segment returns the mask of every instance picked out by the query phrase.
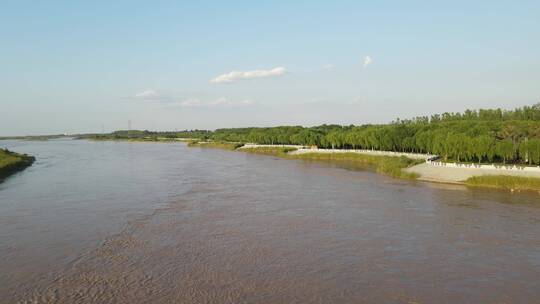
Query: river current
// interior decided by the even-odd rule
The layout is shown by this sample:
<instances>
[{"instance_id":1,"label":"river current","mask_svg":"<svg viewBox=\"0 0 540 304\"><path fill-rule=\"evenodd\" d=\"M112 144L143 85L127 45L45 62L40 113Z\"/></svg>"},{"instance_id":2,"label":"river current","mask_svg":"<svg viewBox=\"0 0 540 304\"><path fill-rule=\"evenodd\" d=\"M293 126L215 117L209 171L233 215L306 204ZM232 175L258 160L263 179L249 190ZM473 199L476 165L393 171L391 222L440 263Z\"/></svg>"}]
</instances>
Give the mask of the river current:
<instances>
[{"instance_id":1,"label":"river current","mask_svg":"<svg viewBox=\"0 0 540 304\"><path fill-rule=\"evenodd\" d=\"M38 159L34 165L0 183L0 303L540 303L540 195L536 193L513 193L394 179L368 171L351 170L331 165L214 149L188 148L184 143L152 143L98 142L64 139L45 141L0 141L0 147L33 155Z\"/></svg>"}]
</instances>

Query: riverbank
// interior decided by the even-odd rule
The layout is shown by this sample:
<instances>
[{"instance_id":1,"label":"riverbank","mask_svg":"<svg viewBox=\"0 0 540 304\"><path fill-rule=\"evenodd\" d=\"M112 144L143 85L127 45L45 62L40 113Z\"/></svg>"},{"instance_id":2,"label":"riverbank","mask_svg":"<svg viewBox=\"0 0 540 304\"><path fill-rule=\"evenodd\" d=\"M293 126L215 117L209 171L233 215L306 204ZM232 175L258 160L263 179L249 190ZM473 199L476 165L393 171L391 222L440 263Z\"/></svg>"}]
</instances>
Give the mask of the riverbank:
<instances>
[{"instance_id":1,"label":"riverbank","mask_svg":"<svg viewBox=\"0 0 540 304\"><path fill-rule=\"evenodd\" d=\"M482 176L510 176L528 178L540 178L540 172L523 170L516 170L494 169L487 168L465 167L437 166L424 162L426 163L419 164L413 167L405 169L408 172L420 174L419 180L450 183L456 183L467 184L467 180L473 177Z\"/></svg>"},{"instance_id":2,"label":"riverbank","mask_svg":"<svg viewBox=\"0 0 540 304\"><path fill-rule=\"evenodd\" d=\"M315 151L310 153L304 153L296 154L293 152L287 154L291 157L295 159L319 161L341 165L345 167L357 168L362 169L372 167L377 172L397 178L415 179L419 177L418 174L405 171L405 169L415 165L423 160L416 160L402 156L373 155L356 153L322 153Z\"/></svg>"},{"instance_id":3,"label":"riverbank","mask_svg":"<svg viewBox=\"0 0 540 304\"><path fill-rule=\"evenodd\" d=\"M471 177L466 180L466 184L470 186L484 187L499 188L506 189L512 191L531 190L540 192L540 178L530 177L515 176L499 175L486 175L482 176L477 176Z\"/></svg>"},{"instance_id":4,"label":"riverbank","mask_svg":"<svg viewBox=\"0 0 540 304\"><path fill-rule=\"evenodd\" d=\"M212 148L216 148L228 150L235 150L243 146L244 145L240 143L222 142L212 142L200 141L202 142L196 141L190 141L192 142L188 142L188 147Z\"/></svg>"},{"instance_id":5,"label":"riverbank","mask_svg":"<svg viewBox=\"0 0 540 304\"><path fill-rule=\"evenodd\" d=\"M533 170L515 170L498 166L435 166L430 160L437 156L426 154L419 154L388 151L359 150L313 149L295 145L266 145L250 144L242 145L238 143L214 142L203 142L201 143L191 143L190 146L221 148L249 153L268 155L291 159L298 159L327 162L350 168L363 169L372 169L377 172L398 178L416 179L421 181L465 185L470 186L495 188L511 190L531 190L536 191L540 190L540 172Z\"/></svg>"},{"instance_id":6,"label":"riverbank","mask_svg":"<svg viewBox=\"0 0 540 304\"><path fill-rule=\"evenodd\" d=\"M234 148L236 144L227 146L226 143L204 143L201 145L211 147L219 147L223 145L229 149L249 153L275 156L283 158L310 161L316 161L330 163L347 168L358 169L371 169L377 172L394 177L399 178L415 179L420 175L402 170L425 161L423 158L414 159L401 155L391 154L375 153L371 154L352 152L346 150L332 153L332 151L319 149L306 149L301 146L287 145L256 145L250 144Z\"/></svg>"},{"instance_id":7,"label":"riverbank","mask_svg":"<svg viewBox=\"0 0 540 304\"><path fill-rule=\"evenodd\" d=\"M400 157L405 157L410 159L421 160L426 161L437 156L429 154L411 153L404 152L384 151L375 150L355 149L329 149L307 148L300 148L290 154L297 154L295 155L317 153L322 154L356 154L377 156Z\"/></svg>"},{"instance_id":8,"label":"riverbank","mask_svg":"<svg viewBox=\"0 0 540 304\"><path fill-rule=\"evenodd\" d=\"M34 156L30 156L25 154L21 154L10 151L6 149L0 149L0 182L5 178L32 165L35 160Z\"/></svg>"}]
</instances>

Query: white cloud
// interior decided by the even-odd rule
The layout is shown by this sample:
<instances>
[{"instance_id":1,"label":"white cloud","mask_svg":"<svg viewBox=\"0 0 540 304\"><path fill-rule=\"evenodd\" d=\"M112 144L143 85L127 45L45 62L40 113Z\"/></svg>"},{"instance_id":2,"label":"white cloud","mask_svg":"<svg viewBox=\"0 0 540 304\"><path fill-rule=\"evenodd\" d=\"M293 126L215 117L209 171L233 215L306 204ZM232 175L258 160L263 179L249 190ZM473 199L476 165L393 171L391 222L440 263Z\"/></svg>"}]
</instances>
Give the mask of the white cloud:
<instances>
[{"instance_id":1,"label":"white cloud","mask_svg":"<svg viewBox=\"0 0 540 304\"><path fill-rule=\"evenodd\" d=\"M230 103L227 98L223 97L221 97L215 100L210 102L209 105L214 106L226 105L226 104Z\"/></svg>"},{"instance_id":2,"label":"white cloud","mask_svg":"<svg viewBox=\"0 0 540 304\"><path fill-rule=\"evenodd\" d=\"M199 107L203 105L199 99L194 98L190 98L180 102L179 105L183 107Z\"/></svg>"},{"instance_id":3,"label":"white cloud","mask_svg":"<svg viewBox=\"0 0 540 304\"><path fill-rule=\"evenodd\" d=\"M273 77L280 76L286 73L286 69L283 67L278 67L268 70L239 71L233 71L229 73L220 75L215 78L210 80L210 82L218 84L223 83L231 83L235 82L239 80L246 80L260 78Z\"/></svg>"},{"instance_id":4,"label":"white cloud","mask_svg":"<svg viewBox=\"0 0 540 304\"><path fill-rule=\"evenodd\" d=\"M354 99L347 103L350 105L360 105L365 104L365 99L361 97L355 97Z\"/></svg>"},{"instance_id":5,"label":"white cloud","mask_svg":"<svg viewBox=\"0 0 540 304\"><path fill-rule=\"evenodd\" d=\"M248 99L239 101L231 101L224 97L221 97L217 99L206 104L210 107L235 107L248 106L254 104L254 102L253 101Z\"/></svg>"},{"instance_id":6,"label":"white cloud","mask_svg":"<svg viewBox=\"0 0 540 304\"><path fill-rule=\"evenodd\" d=\"M220 97L214 100L206 101L196 98L191 98L179 99L160 94L154 90L146 90L130 97L130 98L140 100L154 100L158 103L168 108L174 107L197 108L207 108L230 107L240 107L253 105L254 103L251 99L237 100L230 100L225 97Z\"/></svg>"},{"instance_id":7,"label":"white cloud","mask_svg":"<svg viewBox=\"0 0 540 304\"><path fill-rule=\"evenodd\" d=\"M255 104L255 102L251 100L247 99L245 100L243 100L238 103L241 105L246 105L246 106Z\"/></svg>"},{"instance_id":8,"label":"white cloud","mask_svg":"<svg viewBox=\"0 0 540 304\"><path fill-rule=\"evenodd\" d=\"M321 97L315 97L306 102L306 104L326 104L330 102L331 101L327 98Z\"/></svg>"},{"instance_id":9,"label":"white cloud","mask_svg":"<svg viewBox=\"0 0 540 304\"><path fill-rule=\"evenodd\" d=\"M334 69L335 67L335 65L333 64L326 64L322 66L322 69L327 70Z\"/></svg>"},{"instance_id":10,"label":"white cloud","mask_svg":"<svg viewBox=\"0 0 540 304\"><path fill-rule=\"evenodd\" d=\"M373 62L372 58L370 56L366 56L364 59L364 63L363 64L364 68L365 68Z\"/></svg>"},{"instance_id":11,"label":"white cloud","mask_svg":"<svg viewBox=\"0 0 540 304\"><path fill-rule=\"evenodd\" d=\"M251 100L247 99L239 101L232 101L224 97L221 97L214 100L207 102L203 102L198 99L194 98L187 99L183 101L169 104L169 106L175 105L175 106L195 108L196 107L212 108L225 107L240 107L253 105L255 103Z\"/></svg>"},{"instance_id":12,"label":"white cloud","mask_svg":"<svg viewBox=\"0 0 540 304\"><path fill-rule=\"evenodd\" d=\"M153 90L149 89L151 90L146 90L142 92L135 94L135 95L131 97L135 99L146 100L157 100L166 98L166 97L154 90Z\"/></svg>"}]
</instances>

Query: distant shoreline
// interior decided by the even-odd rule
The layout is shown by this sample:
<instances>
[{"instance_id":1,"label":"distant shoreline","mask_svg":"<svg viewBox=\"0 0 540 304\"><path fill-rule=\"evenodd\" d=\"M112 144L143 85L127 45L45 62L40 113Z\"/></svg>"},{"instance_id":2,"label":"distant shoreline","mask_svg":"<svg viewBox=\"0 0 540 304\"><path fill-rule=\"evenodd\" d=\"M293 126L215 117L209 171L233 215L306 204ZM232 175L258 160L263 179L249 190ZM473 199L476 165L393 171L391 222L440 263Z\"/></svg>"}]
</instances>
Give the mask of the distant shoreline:
<instances>
[{"instance_id":1,"label":"distant shoreline","mask_svg":"<svg viewBox=\"0 0 540 304\"><path fill-rule=\"evenodd\" d=\"M189 142L193 140L194 139L186 138L161 138L150 137L146 138L74 138L78 140L100 141L109 141L130 142L160 142L164 143L177 142Z\"/></svg>"},{"instance_id":2,"label":"distant shoreline","mask_svg":"<svg viewBox=\"0 0 540 304\"><path fill-rule=\"evenodd\" d=\"M528 190L540 192L540 168L524 166L521 171L514 166L451 163L445 164L438 161L432 161L438 156L429 154L371 150L349 149L322 149L297 145L280 145L246 144L237 142L198 141L193 138L168 138L164 137L136 138L112 138L79 138L94 141L108 141L160 143L187 142L190 147L216 148L228 150L277 156L282 158L311 160L325 162L353 164L357 168L365 169L370 166L380 173L398 178L414 179L419 181L503 189L514 191ZM19 154L6 150L9 155L18 159L4 168L0 167L0 180L31 165L35 161L33 157Z\"/></svg>"}]
</instances>

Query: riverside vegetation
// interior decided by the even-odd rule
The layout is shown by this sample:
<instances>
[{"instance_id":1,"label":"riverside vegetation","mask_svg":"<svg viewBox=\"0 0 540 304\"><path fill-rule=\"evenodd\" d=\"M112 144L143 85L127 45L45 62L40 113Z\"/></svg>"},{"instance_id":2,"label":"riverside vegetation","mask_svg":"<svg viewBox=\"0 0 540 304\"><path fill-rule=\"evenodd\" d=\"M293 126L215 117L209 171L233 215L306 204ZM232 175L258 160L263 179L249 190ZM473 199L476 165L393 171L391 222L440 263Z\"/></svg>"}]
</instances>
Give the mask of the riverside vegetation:
<instances>
[{"instance_id":1,"label":"riverside vegetation","mask_svg":"<svg viewBox=\"0 0 540 304\"><path fill-rule=\"evenodd\" d=\"M21 154L10 151L6 149L0 149L0 181L6 177L14 173L24 169L29 166L35 161L34 157L25 154Z\"/></svg>"},{"instance_id":2,"label":"riverside vegetation","mask_svg":"<svg viewBox=\"0 0 540 304\"><path fill-rule=\"evenodd\" d=\"M169 131L161 132L143 130L145 131L137 130L119 130L111 133L101 134L83 134L75 136L76 139L103 140L132 141L164 142L169 141L174 141L180 139L184 139L188 140L195 139L206 139L212 131L200 130Z\"/></svg>"},{"instance_id":3,"label":"riverside vegetation","mask_svg":"<svg viewBox=\"0 0 540 304\"><path fill-rule=\"evenodd\" d=\"M415 160L405 157L368 155L355 153L339 153L333 154L312 152L314 153L294 154L290 154L297 148L287 147L259 147L239 149L242 145L238 143L233 144L224 142L207 142L201 143L193 142L188 145L193 146L216 148L221 148L255 154L269 155L283 158L325 162L348 168L359 169L373 168L376 171L397 178L407 178L414 179L418 177L418 174L406 172L401 170L423 162L423 160Z\"/></svg>"},{"instance_id":4,"label":"riverside vegetation","mask_svg":"<svg viewBox=\"0 0 540 304\"><path fill-rule=\"evenodd\" d=\"M203 142L195 141L195 140L188 143L188 146L193 147L217 148L221 149L230 150L234 150L242 146L244 145L241 143L221 142L213 142L215 141L209 142Z\"/></svg>"},{"instance_id":5,"label":"riverside vegetation","mask_svg":"<svg viewBox=\"0 0 540 304\"><path fill-rule=\"evenodd\" d=\"M239 151L247 153L269 155L289 159L296 159L308 161L316 161L330 163L341 167L353 169L372 169L377 172L396 178L415 179L421 177L415 173L402 170L424 162L424 160L415 159L411 159L404 156L391 156L373 155L353 153L318 153L315 151L310 153L294 154L290 154L297 148L287 147L264 147L242 148L242 144L237 143L217 142L190 142L189 146L213 148L219 148L229 150ZM529 190L540 191L540 178L502 175L484 175L482 176L474 176L462 182L466 185L476 187L486 187L520 191L522 190L529 191Z\"/></svg>"},{"instance_id":6,"label":"riverside vegetation","mask_svg":"<svg viewBox=\"0 0 540 304\"><path fill-rule=\"evenodd\" d=\"M214 131L198 130L186 130L178 132L118 131L108 134L90 134L77 137L98 140L148 140L160 138L178 138L195 139L201 141L244 143L316 146L320 148L347 149L367 149L402 152L423 153L440 155L444 161L511 164L518 165L540 165L540 104L527 106L513 110L491 109L467 110L462 113L445 113L402 120L397 119L389 124L371 124L358 126L322 125L313 127L291 126L283 126L263 128L236 128L218 129Z\"/></svg>"},{"instance_id":7,"label":"riverside vegetation","mask_svg":"<svg viewBox=\"0 0 540 304\"><path fill-rule=\"evenodd\" d=\"M462 113L447 113L404 120L398 119L389 124L353 126L324 125L307 128L299 126L284 126L268 128L245 128L219 129L209 134L209 138L218 141L251 142L261 144L285 144L315 146L322 148L345 149L369 149L401 152L424 153L440 155L444 161L511 164L522 165L540 165L540 103L531 107L527 106L513 110L490 109L468 110Z\"/></svg>"},{"instance_id":8,"label":"riverside vegetation","mask_svg":"<svg viewBox=\"0 0 540 304\"><path fill-rule=\"evenodd\" d=\"M357 168L373 167L376 171L393 177L414 179L419 177L419 174L406 172L401 170L423 162L423 160L415 160L402 156L398 157L394 156L379 156L354 153L341 153L337 154L329 153L307 153L292 156L297 159L319 161L332 163L346 167Z\"/></svg>"},{"instance_id":9,"label":"riverside vegetation","mask_svg":"<svg viewBox=\"0 0 540 304\"><path fill-rule=\"evenodd\" d=\"M311 127L289 126L215 129L215 131L199 130L187 130L176 132L128 131L118 131L108 134L91 134L81 135L76 138L99 140L162 141L181 139L194 140L189 146L202 146L234 150L244 143L315 146L321 148L344 149L367 149L400 152L423 153L438 155L446 162L492 163L504 165L527 166L540 166L540 103L532 106L524 106L513 110L491 109L467 110L461 113L447 113L416 117L411 119L397 119L388 124L346 125L323 125ZM388 159L375 161L378 156L372 159L362 156L352 156L340 154L329 156L302 156L297 158L316 158L327 161L350 161L354 157L356 163L370 164L383 163L392 165L377 165L377 171L398 177L413 177L395 169L411 165L408 161ZM497 185L526 182L518 179L489 177L483 180L482 185ZM270 154L282 157L287 154L270 148L270 150L245 151L255 153ZM467 184L480 184L479 180L471 180ZM526 184L531 186L533 178L529 178Z\"/></svg>"},{"instance_id":10,"label":"riverside vegetation","mask_svg":"<svg viewBox=\"0 0 540 304\"><path fill-rule=\"evenodd\" d=\"M482 176L475 176L470 178L465 181L466 184L472 186L486 187L497 188L505 189L514 191L515 190L533 190L540 191L540 178L528 177L513 176L503 175L484 175Z\"/></svg>"},{"instance_id":11,"label":"riverside vegetation","mask_svg":"<svg viewBox=\"0 0 540 304\"><path fill-rule=\"evenodd\" d=\"M44 141L69 137L69 136L61 134L57 134L59 135L46 135L26 136L6 136L0 137L0 140L15 140L36 141Z\"/></svg>"},{"instance_id":12,"label":"riverside vegetation","mask_svg":"<svg viewBox=\"0 0 540 304\"><path fill-rule=\"evenodd\" d=\"M209 134L208 139L220 142L248 142L273 145L277 144L315 146L322 148L345 149L368 149L401 152L426 153L440 155L443 161L490 163L505 165L527 166L540 165L540 104L527 106L512 110L492 109L468 110L462 113L447 113L404 120L398 119L389 124L353 126L325 125L307 128L299 126L284 126L268 128L243 128L219 129ZM540 178L503 176L485 176L470 178L463 183L473 186L488 186L500 188L537 190ZM400 170L410 165L402 162L396 165L394 160L379 160L381 164L393 164L376 166L377 171L396 177L414 177ZM310 154L302 157L335 162L348 162L347 157L359 157L344 154L334 155ZM284 157L285 153L269 149L270 150L250 151L245 152L268 154ZM358 163L369 163L369 161L358 161ZM381 156L374 156L376 160Z\"/></svg>"}]
</instances>

